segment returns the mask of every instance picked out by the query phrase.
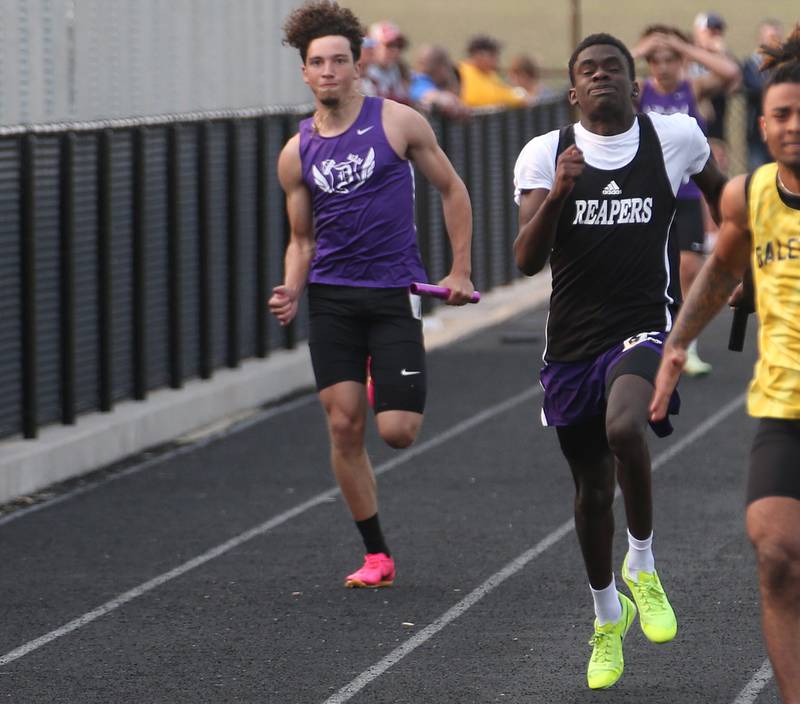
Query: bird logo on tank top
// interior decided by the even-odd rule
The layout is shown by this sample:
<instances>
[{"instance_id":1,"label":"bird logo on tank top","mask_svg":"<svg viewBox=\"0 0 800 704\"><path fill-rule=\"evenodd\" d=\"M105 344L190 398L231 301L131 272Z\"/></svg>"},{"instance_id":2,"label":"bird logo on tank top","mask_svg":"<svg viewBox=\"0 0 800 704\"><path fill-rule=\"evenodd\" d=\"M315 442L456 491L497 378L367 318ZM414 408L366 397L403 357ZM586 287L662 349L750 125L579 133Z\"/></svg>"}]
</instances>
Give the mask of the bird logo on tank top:
<instances>
[{"instance_id":1,"label":"bird logo on tank top","mask_svg":"<svg viewBox=\"0 0 800 704\"><path fill-rule=\"evenodd\" d=\"M348 154L347 159L339 162L332 159L326 159L318 165L313 165L312 172L315 183L320 190L329 194L348 194L360 188L372 175L375 169L375 152L372 146L364 157L354 153Z\"/></svg>"}]
</instances>

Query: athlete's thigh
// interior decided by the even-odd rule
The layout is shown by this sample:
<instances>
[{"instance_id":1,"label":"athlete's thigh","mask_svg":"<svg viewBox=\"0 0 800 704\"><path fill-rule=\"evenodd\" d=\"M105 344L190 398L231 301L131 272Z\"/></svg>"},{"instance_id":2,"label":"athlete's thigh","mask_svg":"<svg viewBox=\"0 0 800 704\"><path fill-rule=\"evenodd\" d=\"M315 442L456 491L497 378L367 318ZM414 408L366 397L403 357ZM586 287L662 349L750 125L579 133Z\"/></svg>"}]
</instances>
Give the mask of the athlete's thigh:
<instances>
[{"instance_id":1,"label":"athlete's thigh","mask_svg":"<svg viewBox=\"0 0 800 704\"><path fill-rule=\"evenodd\" d=\"M653 382L660 360L660 354L648 346L640 345L633 348L620 359L609 371L606 390L607 398L606 421L608 426L613 423L621 421L643 427L648 423L649 407L653 391Z\"/></svg>"},{"instance_id":2,"label":"athlete's thigh","mask_svg":"<svg viewBox=\"0 0 800 704\"><path fill-rule=\"evenodd\" d=\"M767 497L786 497L800 500L800 420L791 420L762 418L752 444L748 477L747 496L748 504Z\"/></svg>"},{"instance_id":3,"label":"athlete's thigh","mask_svg":"<svg viewBox=\"0 0 800 704\"><path fill-rule=\"evenodd\" d=\"M368 351L368 340L369 320L361 310L361 301L366 294L363 289L351 287L309 285L309 346L317 389L322 390L334 384L346 381L353 381L364 384L366 380L366 363Z\"/></svg>"},{"instance_id":4,"label":"athlete's thigh","mask_svg":"<svg viewBox=\"0 0 800 704\"><path fill-rule=\"evenodd\" d=\"M386 290L373 311L368 336L368 346L371 359L371 371L375 394L375 412L394 411L405 411L420 413L424 411L426 392L426 364L421 319L415 316L407 292L401 289Z\"/></svg>"},{"instance_id":5,"label":"athlete's thigh","mask_svg":"<svg viewBox=\"0 0 800 704\"><path fill-rule=\"evenodd\" d=\"M613 465L612 458L606 436L604 415L598 415L583 420L573 425L565 426L558 426L556 430L561 450L567 460L577 487L587 481L601 485L607 484L613 476Z\"/></svg>"},{"instance_id":6,"label":"athlete's thigh","mask_svg":"<svg viewBox=\"0 0 800 704\"><path fill-rule=\"evenodd\" d=\"M643 429L647 426L649 414L649 406L653 392L653 384L640 376L632 374L624 374L617 377L609 391L606 413L606 424L608 429L620 423L628 427L634 427Z\"/></svg>"}]
</instances>

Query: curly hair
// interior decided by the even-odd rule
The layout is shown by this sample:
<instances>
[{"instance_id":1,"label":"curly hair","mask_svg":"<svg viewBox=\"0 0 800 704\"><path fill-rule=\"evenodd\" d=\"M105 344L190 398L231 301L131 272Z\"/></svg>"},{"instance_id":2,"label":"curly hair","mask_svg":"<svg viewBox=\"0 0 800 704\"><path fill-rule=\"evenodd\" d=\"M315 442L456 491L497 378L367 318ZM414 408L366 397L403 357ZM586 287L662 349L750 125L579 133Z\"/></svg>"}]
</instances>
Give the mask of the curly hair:
<instances>
[{"instance_id":1,"label":"curly hair","mask_svg":"<svg viewBox=\"0 0 800 704\"><path fill-rule=\"evenodd\" d=\"M306 61L308 47L314 39L327 36L342 36L349 40L354 62L359 61L362 41L366 31L352 11L339 6L335 0L310 0L289 14L283 26L285 36L283 43L299 50L302 60Z\"/></svg>"},{"instance_id":2,"label":"curly hair","mask_svg":"<svg viewBox=\"0 0 800 704\"><path fill-rule=\"evenodd\" d=\"M760 69L763 72L769 72L764 91L770 86L782 83L800 83L800 24L798 24L784 43L776 47L763 45L760 49L760 53L764 56Z\"/></svg>"},{"instance_id":3,"label":"curly hair","mask_svg":"<svg viewBox=\"0 0 800 704\"><path fill-rule=\"evenodd\" d=\"M584 50L593 45L610 45L616 47L623 55L628 65L628 72L631 80L635 80L635 71L634 60L628 48L622 41L611 35L606 33L597 33L585 37L577 46L571 56L568 63L568 69L571 85L575 85L573 70L579 54Z\"/></svg>"}]
</instances>

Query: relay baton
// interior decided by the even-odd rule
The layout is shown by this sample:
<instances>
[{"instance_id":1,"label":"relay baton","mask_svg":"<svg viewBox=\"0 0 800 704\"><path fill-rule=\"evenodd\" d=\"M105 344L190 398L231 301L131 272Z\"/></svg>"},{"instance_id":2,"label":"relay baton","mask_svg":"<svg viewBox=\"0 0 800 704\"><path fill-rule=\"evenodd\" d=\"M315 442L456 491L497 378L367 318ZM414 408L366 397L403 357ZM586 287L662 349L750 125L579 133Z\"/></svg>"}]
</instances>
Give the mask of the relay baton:
<instances>
[{"instance_id":1,"label":"relay baton","mask_svg":"<svg viewBox=\"0 0 800 704\"><path fill-rule=\"evenodd\" d=\"M728 349L732 351L742 351L744 344L748 319L750 313L754 312L754 293L752 272L749 266L744 275L742 283L743 289L743 293L738 305L734 309L734 313L730 330Z\"/></svg>"},{"instance_id":2,"label":"relay baton","mask_svg":"<svg viewBox=\"0 0 800 704\"><path fill-rule=\"evenodd\" d=\"M729 335L728 348L731 351L741 352L743 349L749 313L747 310L741 307L735 307Z\"/></svg>"},{"instance_id":3,"label":"relay baton","mask_svg":"<svg viewBox=\"0 0 800 704\"><path fill-rule=\"evenodd\" d=\"M426 295L445 300L448 298L451 292L449 288L425 283L413 282L409 288L412 294ZM472 303L478 303L480 300L480 292L474 291L469 302Z\"/></svg>"}]
</instances>

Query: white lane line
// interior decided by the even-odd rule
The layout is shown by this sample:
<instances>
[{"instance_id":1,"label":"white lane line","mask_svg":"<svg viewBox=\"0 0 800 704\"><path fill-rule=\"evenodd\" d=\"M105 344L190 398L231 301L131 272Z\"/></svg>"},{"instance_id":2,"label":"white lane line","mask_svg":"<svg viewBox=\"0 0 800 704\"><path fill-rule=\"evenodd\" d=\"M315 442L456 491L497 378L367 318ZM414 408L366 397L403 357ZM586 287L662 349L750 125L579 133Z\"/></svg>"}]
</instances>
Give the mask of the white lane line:
<instances>
[{"instance_id":1,"label":"white lane line","mask_svg":"<svg viewBox=\"0 0 800 704\"><path fill-rule=\"evenodd\" d=\"M61 503L125 477L130 476L170 459L187 454L206 446L219 439L239 432L271 418L307 405L318 399L314 393L256 412L251 416L222 430L211 433L192 443L180 446L111 474L82 486L25 508L18 509L0 518L0 527L26 516Z\"/></svg>"},{"instance_id":2,"label":"white lane line","mask_svg":"<svg viewBox=\"0 0 800 704\"><path fill-rule=\"evenodd\" d=\"M324 704L344 704L362 689L439 632L509 578L521 570L530 562L571 532L574 525L574 519L570 519L549 534L545 538L494 574L463 599L414 636L406 641L382 659L370 667L324 702ZM652 469L655 471L742 406L747 394L741 394L703 422L690 433L669 447L652 462Z\"/></svg>"},{"instance_id":3,"label":"white lane line","mask_svg":"<svg viewBox=\"0 0 800 704\"><path fill-rule=\"evenodd\" d=\"M218 557L329 500L339 494L338 488L331 488L198 556L114 598L93 610L36 639L32 640L0 657L0 666L6 665L61 637L69 634L131 601L184 574ZM405 451L400 455L374 468L377 476L408 462L419 455L438 446L486 421L511 409L531 399L541 393L541 387L536 386L498 404L494 405L424 442Z\"/></svg>"},{"instance_id":4,"label":"white lane line","mask_svg":"<svg viewBox=\"0 0 800 704\"><path fill-rule=\"evenodd\" d=\"M773 676L773 671L769 659L766 659L762 665L743 689L732 704L753 704L756 700L763 689L771 680Z\"/></svg>"}]
</instances>

